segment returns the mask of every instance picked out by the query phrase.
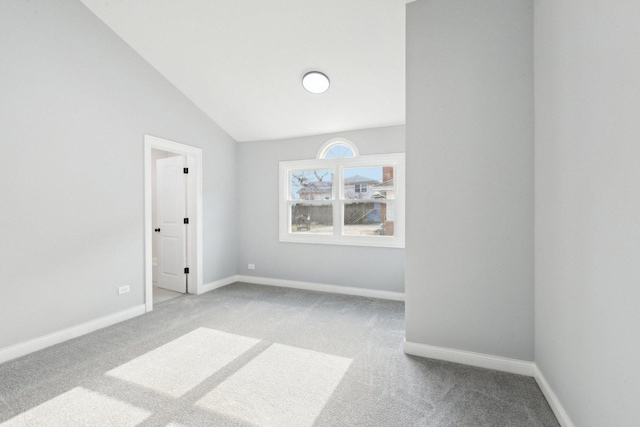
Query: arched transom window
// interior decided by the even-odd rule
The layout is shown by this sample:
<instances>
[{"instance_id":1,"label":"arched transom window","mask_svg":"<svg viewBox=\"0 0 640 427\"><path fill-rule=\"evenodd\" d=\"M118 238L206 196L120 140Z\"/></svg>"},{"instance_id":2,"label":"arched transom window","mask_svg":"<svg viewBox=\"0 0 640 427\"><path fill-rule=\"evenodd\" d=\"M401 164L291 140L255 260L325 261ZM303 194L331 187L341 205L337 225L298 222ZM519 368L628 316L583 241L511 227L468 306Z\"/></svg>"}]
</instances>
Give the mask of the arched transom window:
<instances>
[{"instance_id":1,"label":"arched transom window","mask_svg":"<svg viewBox=\"0 0 640 427\"><path fill-rule=\"evenodd\" d=\"M355 157L359 155L357 148L353 143L345 139L338 138L327 141L319 150L317 156L318 159L337 159Z\"/></svg>"}]
</instances>

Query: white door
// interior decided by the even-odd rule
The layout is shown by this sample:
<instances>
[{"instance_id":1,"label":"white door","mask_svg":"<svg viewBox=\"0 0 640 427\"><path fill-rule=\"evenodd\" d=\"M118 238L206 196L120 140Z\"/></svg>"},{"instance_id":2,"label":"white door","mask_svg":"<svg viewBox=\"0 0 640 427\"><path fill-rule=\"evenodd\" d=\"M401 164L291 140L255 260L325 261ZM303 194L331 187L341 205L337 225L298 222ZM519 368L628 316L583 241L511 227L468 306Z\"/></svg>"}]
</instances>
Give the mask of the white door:
<instances>
[{"instance_id":1,"label":"white door","mask_svg":"<svg viewBox=\"0 0 640 427\"><path fill-rule=\"evenodd\" d=\"M157 225L154 231L158 236L157 241L157 269L158 273L157 286L181 293L186 293L186 275L184 271L186 264L186 226L183 221L186 217L186 176L183 169L186 163L186 156L181 155L158 160L156 165L157 203Z\"/></svg>"}]
</instances>

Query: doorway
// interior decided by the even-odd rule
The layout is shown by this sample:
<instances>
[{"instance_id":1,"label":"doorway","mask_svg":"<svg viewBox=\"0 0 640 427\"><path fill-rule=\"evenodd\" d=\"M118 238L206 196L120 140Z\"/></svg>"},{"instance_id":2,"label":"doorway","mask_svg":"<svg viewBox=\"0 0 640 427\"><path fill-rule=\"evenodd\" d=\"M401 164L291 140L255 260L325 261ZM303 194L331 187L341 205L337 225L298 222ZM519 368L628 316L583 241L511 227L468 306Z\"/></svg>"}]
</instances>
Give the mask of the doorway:
<instances>
[{"instance_id":1,"label":"doorway","mask_svg":"<svg viewBox=\"0 0 640 427\"><path fill-rule=\"evenodd\" d=\"M190 225L185 220L189 215L187 179L188 169L187 159L185 155L152 149L152 212L154 233L152 238L153 280L153 303L155 304L187 293L188 287L188 274L184 274L184 269L188 264L187 242L188 238L187 232Z\"/></svg>"},{"instance_id":2,"label":"doorway","mask_svg":"<svg viewBox=\"0 0 640 427\"><path fill-rule=\"evenodd\" d=\"M202 212L202 149L145 134L145 225L145 303L147 313L153 309L155 291L156 301L172 298L174 292L197 294L202 290L202 228L201 224Z\"/></svg>"}]
</instances>

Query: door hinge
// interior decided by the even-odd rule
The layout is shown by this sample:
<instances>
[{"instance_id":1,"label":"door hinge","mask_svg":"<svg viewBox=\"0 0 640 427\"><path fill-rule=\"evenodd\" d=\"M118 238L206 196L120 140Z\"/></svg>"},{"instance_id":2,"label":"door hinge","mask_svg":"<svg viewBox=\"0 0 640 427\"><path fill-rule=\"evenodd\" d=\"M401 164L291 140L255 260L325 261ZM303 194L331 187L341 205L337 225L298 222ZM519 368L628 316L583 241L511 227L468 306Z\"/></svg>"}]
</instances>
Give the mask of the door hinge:
<instances>
[{"instance_id":1,"label":"door hinge","mask_svg":"<svg viewBox=\"0 0 640 427\"><path fill-rule=\"evenodd\" d=\"M189 168L183 168L183 172L184 174L188 174L189 172Z\"/></svg>"},{"instance_id":2,"label":"door hinge","mask_svg":"<svg viewBox=\"0 0 640 427\"><path fill-rule=\"evenodd\" d=\"M189 218L184 218L184 224L189 224Z\"/></svg>"},{"instance_id":3,"label":"door hinge","mask_svg":"<svg viewBox=\"0 0 640 427\"><path fill-rule=\"evenodd\" d=\"M189 268L187 267L185 268L184 269L184 274L189 274Z\"/></svg>"}]
</instances>

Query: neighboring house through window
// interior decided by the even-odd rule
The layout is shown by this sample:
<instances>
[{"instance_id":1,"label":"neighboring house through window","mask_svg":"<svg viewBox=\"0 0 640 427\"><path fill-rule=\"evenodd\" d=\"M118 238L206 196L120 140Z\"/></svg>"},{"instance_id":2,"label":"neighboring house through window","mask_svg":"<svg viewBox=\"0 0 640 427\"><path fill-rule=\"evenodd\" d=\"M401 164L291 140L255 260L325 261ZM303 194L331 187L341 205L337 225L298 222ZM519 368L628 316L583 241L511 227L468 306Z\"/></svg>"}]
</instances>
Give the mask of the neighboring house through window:
<instances>
[{"instance_id":1,"label":"neighboring house through window","mask_svg":"<svg viewBox=\"0 0 640 427\"><path fill-rule=\"evenodd\" d=\"M290 242L395 247L404 247L404 153L360 156L356 146L343 138L327 141L320 149L316 159L280 162L280 241Z\"/></svg>"},{"instance_id":2,"label":"neighboring house through window","mask_svg":"<svg viewBox=\"0 0 640 427\"><path fill-rule=\"evenodd\" d=\"M367 191L367 184L354 184L354 189L355 193L366 193Z\"/></svg>"}]
</instances>

